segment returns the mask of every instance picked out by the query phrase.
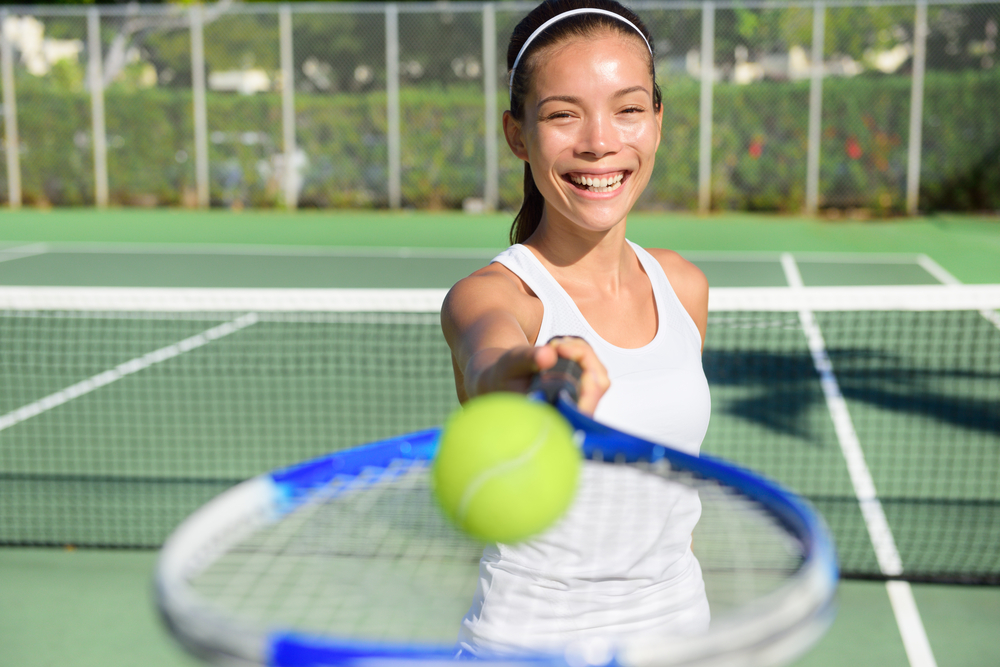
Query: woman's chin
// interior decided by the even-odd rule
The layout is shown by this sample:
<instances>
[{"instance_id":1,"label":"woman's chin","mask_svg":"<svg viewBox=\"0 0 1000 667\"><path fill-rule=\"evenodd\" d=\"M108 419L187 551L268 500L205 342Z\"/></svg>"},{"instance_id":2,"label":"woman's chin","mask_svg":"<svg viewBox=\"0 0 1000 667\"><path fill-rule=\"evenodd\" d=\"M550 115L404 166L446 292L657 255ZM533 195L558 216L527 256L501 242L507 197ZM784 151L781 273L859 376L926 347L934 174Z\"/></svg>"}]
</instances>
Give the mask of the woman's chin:
<instances>
[{"instance_id":1,"label":"woman's chin","mask_svg":"<svg viewBox=\"0 0 1000 667\"><path fill-rule=\"evenodd\" d=\"M624 221L635 203L635 196L628 196L635 193L623 192L617 197L599 199L589 198L582 198L573 202L572 211L573 220L580 226L597 231L607 231Z\"/></svg>"},{"instance_id":2,"label":"woman's chin","mask_svg":"<svg viewBox=\"0 0 1000 667\"><path fill-rule=\"evenodd\" d=\"M566 217L576 228L597 234L603 234L615 228L625 220L631 207L627 206L574 206Z\"/></svg>"}]
</instances>

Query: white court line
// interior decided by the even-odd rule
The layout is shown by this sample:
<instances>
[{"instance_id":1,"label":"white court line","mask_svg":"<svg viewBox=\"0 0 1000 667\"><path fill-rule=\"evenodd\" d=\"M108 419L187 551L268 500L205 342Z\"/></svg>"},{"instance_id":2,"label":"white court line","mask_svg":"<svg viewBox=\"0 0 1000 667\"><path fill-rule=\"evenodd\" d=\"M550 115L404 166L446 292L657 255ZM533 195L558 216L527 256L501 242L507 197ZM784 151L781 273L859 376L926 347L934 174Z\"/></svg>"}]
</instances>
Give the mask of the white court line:
<instances>
[{"instance_id":1,"label":"white court line","mask_svg":"<svg viewBox=\"0 0 1000 667\"><path fill-rule=\"evenodd\" d=\"M936 667L936 662L917 607L909 582L895 580L886 582L887 592L902 636L905 650L911 667Z\"/></svg>"},{"instance_id":2,"label":"white court line","mask_svg":"<svg viewBox=\"0 0 1000 667\"><path fill-rule=\"evenodd\" d=\"M900 264L915 264L918 260L918 255L911 253L807 252L795 253L798 258L817 263ZM779 262L783 253L776 251L690 251L678 250L679 254L688 260L747 262Z\"/></svg>"},{"instance_id":3,"label":"white court line","mask_svg":"<svg viewBox=\"0 0 1000 667\"><path fill-rule=\"evenodd\" d=\"M880 501L849 411L832 366L820 328L811 310L801 310L799 316L821 384L837 437L881 572L887 576L899 576L903 570L901 559L892 532ZM890 581L885 584L911 667L936 667L936 662L909 584L905 581ZM804 285L795 258L789 253L784 253L780 259L789 287L801 289Z\"/></svg>"},{"instance_id":4,"label":"white court line","mask_svg":"<svg viewBox=\"0 0 1000 667\"><path fill-rule=\"evenodd\" d=\"M0 431L10 427L118 380L161 362L198 348L240 330L257 322L259 317L254 313L250 313L173 344L148 353L125 362L111 369L72 385L4 415L0 416Z\"/></svg>"},{"instance_id":5,"label":"white court line","mask_svg":"<svg viewBox=\"0 0 1000 667\"><path fill-rule=\"evenodd\" d=\"M0 248L0 262L4 262L43 254L50 251L47 243L36 243L34 244L4 248Z\"/></svg>"},{"instance_id":6,"label":"white court line","mask_svg":"<svg viewBox=\"0 0 1000 667\"><path fill-rule=\"evenodd\" d=\"M943 284L950 285L962 285L961 281L926 254L920 254L917 259L918 264L939 281ZM979 311L982 316L1000 331L1000 312L993 310L988 310L984 309Z\"/></svg>"},{"instance_id":7,"label":"white court line","mask_svg":"<svg viewBox=\"0 0 1000 667\"><path fill-rule=\"evenodd\" d=\"M979 312L983 317L993 324L1000 331L1000 314L996 311L987 310L983 310Z\"/></svg>"},{"instance_id":8,"label":"white court line","mask_svg":"<svg viewBox=\"0 0 1000 667\"><path fill-rule=\"evenodd\" d=\"M311 257L422 258L436 259L491 258L500 252L503 248L451 248L429 247L324 246L229 244L122 243L84 242L47 243L47 252L65 254L103 254L226 255Z\"/></svg>"},{"instance_id":9,"label":"white court line","mask_svg":"<svg viewBox=\"0 0 1000 667\"><path fill-rule=\"evenodd\" d=\"M941 283L949 285L958 285L963 284L956 277L945 269L928 255L924 254L917 255L917 264L925 270Z\"/></svg>"},{"instance_id":10,"label":"white court line","mask_svg":"<svg viewBox=\"0 0 1000 667\"><path fill-rule=\"evenodd\" d=\"M358 257L470 259L491 258L504 248L460 248L393 246L337 246L222 244L75 242L45 243L45 252L67 254L188 254L270 256ZM893 264L912 264L918 261L918 255L907 253L802 252L795 255L811 262ZM685 258L721 262L779 262L781 253L777 251L695 251L679 251Z\"/></svg>"},{"instance_id":11,"label":"white court line","mask_svg":"<svg viewBox=\"0 0 1000 667\"><path fill-rule=\"evenodd\" d=\"M794 256L800 260L816 263L859 263L882 264L915 264L920 256L912 253L855 253L823 252L796 252Z\"/></svg>"}]
</instances>

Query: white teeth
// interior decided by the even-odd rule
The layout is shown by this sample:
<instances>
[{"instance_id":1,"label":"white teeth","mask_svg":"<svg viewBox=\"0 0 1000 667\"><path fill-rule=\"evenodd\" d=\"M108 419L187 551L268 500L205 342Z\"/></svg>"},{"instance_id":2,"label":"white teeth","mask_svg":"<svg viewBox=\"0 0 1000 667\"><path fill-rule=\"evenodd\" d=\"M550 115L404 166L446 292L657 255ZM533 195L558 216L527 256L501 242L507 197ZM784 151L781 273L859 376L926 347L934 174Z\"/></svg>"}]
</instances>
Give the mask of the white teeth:
<instances>
[{"instance_id":1,"label":"white teeth","mask_svg":"<svg viewBox=\"0 0 1000 667\"><path fill-rule=\"evenodd\" d=\"M607 177L599 177L595 178L588 176L570 176L570 180L577 185L587 186L590 191L595 192L610 192L615 190L620 186L624 176L624 172Z\"/></svg>"}]
</instances>

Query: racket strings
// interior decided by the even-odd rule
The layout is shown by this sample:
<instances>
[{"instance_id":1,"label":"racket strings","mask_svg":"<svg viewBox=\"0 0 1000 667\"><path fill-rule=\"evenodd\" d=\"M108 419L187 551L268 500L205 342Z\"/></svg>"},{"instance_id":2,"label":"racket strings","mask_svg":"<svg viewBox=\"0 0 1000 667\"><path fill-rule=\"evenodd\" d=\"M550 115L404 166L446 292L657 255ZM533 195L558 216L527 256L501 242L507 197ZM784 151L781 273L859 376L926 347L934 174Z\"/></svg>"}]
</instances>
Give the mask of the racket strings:
<instances>
[{"instance_id":1,"label":"racket strings","mask_svg":"<svg viewBox=\"0 0 1000 667\"><path fill-rule=\"evenodd\" d=\"M278 522L265 524L231 547L226 557L215 562L213 569L197 580L198 588L218 586L211 594L216 603L227 609L237 609L252 617L263 617L268 609L267 601L274 599L276 592L282 589L294 566L294 558L287 558L289 545L294 544L303 527L320 508L326 500L353 483L353 479L337 478L316 491L304 502Z\"/></svg>"},{"instance_id":2,"label":"racket strings","mask_svg":"<svg viewBox=\"0 0 1000 667\"><path fill-rule=\"evenodd\" d=\"M355 478L338 478L293 500L286 515L253 531L192 579L191 585L212 604L254 624L357 639L453 643L476 594L483 546L459 533L440 514L430 494L428 461L404 461L365 470ZM550 532L567 543L544 575L552 580L544 586L565 589L557 595L543 595L507 610L494 606L493 613L509 613L507 648L536 648L548 624L561 614L590 634L603 625L648 629L667 643L673 640L668 629L641 606L629 603L628 596L639 590L645 597L657 587L637 587L629 579L671 578L672 547L661 536L680 498L696 498L701 514L682 547L691 544L702 571L714 628L776 593L796 574L805 560L804 545L762 505L724 485L673 469L665 462L627 464L620 462L585 465L599 472L588 492L580 491L580 520L565 521ZM625 562L626 572L616 574L600 567L606 562Z\"/></svg>"},{"instance_id":3,"label":"racket strings","mask_svg":"<svg viewBox=\"0 0 1000 667\"><path fill-rule=\"evenodd\" d=\"M696 491L700 513L689 541L702 571L713 615L717 617L767 595L778 589L801 569L806 560L806 546L774 514L760 503L741 492L716 480L703 478L688 471L673 468L666 459L650 463L646 461L624 464L626 468L637 470L660 479L668 489ZM630 503L633 508L641 508L641 513L628 520L623 527L626 531L630 522L634 531L637 523L655 524L664 522L668 515L664 508L653 503L663 498L663 494L646 491L646 497ZM623 466L619 459L614 466Z\"/></svg>"},{"instance_id":4,"label":"racket strings","mask_svg":"<svg viewBox=\"0 0 1000 667\"><path fill-rule=\"evenodd\" d=\"M745 605L776 590L801 568L805 560L805 547L777 519L758 504L724 486L705 480L699 480L699 494L702 500L702 518L694 532L692 546L704 572L706 585L715 613Z\"/></svg>"},{"instance_id":5,"label":"racket strings","mask_svg":"<svg viewBox=\"0 0 1000 667\"><path fill-rule=\"evenodd\" d=\"M462 536L447 524L431 501L426 461L396 460L385 468L367 468L355 478L338 478L311 492L280 521L259 529L235 546L191 584L228 612L261 624L279 624L307 631L377 639L397 639L411 627L408 637L430 634L425 626L441 625L436 609L444 602L450 608L448 632L453 638L456 626L470 599L482 546ZM459 560L464 576L456 577L450 564Z\"/></svg>"}]
</instances>

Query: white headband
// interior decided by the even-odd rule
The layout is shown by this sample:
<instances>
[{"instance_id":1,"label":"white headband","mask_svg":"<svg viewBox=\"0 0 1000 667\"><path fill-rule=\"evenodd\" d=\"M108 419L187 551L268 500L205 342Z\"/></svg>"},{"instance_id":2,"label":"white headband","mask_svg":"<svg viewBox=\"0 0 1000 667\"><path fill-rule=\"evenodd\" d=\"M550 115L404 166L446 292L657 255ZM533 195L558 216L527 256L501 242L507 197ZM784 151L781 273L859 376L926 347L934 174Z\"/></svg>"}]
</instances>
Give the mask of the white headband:
<instances>
[{"instance_id":1,"label":"white headband","mask_svg":"<svg viewBox=\"0 0 1000 667\"><path fill-rule=\"evenodd\" d=\"M640 35L652 55L652 49L646 37L638 27L626 18L616 13L607 10L595 8L579 8L564 12L546 21L531 34L522 46L516 57L510 73L509 84L509 91L512 92L513 79L518 65L525 51L535 38L547 28L551 25L561 20L575 15L584 14L599 14L606 15L619 20L631 27Z\"/></svg>"}]
</instances>

